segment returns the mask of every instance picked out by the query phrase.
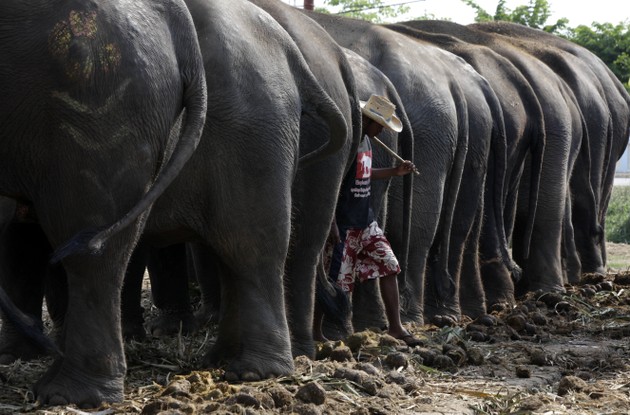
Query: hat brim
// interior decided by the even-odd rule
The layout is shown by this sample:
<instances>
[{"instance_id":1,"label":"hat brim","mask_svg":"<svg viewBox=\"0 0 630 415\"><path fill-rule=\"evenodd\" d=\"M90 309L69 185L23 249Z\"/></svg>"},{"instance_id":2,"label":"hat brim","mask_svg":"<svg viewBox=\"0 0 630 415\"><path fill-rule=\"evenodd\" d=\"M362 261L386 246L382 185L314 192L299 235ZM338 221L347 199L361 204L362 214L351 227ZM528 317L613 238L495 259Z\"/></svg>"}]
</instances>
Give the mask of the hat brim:
<instances>
[{"instance_id":1,"label":"hat brim","mask_svg":"<svg viewBox=\"0 0 630 415\"><path fill-rule=\"evenodd\" d=\"M401 132L403 128L401 120L394 114L391 117L391 119L387 120L381 116L365 110L365 106L368 101L360 101L361 110L364 115L377 122L381 125L395 132Z\"/></svg>"}]
</instances>

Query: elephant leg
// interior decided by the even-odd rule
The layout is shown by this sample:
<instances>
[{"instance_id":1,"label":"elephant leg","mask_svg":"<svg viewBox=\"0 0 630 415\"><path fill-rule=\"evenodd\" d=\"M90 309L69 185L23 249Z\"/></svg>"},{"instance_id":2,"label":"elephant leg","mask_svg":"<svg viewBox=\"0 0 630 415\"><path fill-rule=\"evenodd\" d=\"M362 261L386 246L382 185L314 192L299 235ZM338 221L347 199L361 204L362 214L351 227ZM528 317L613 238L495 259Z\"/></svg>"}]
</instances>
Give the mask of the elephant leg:
<instances>
[{"instance_id":1,"label":"elephant leg","mask_svg":"<svg viewBox=\"0 0 630 415\"><path fill-rule=\"evenodd\" d=\"M517 218L514 229L513 252L515 258L519 264L523 264L523 278L516 286L518 295L527 291L564 292L563 279L561 243L568 185L569 147L566 143L570 136L548 134L542 170L537 210L529 250L529 256L524 258L523 253L525 248L521 242L525 231L525 225L527 218L528 189L521 186L517 207ZM520 182L526 184L528 175L524 175L525 179Z\"/></svg>"},{"instance_id":2,"label":"elephant leg","mask_svg":"<svg viewBox=\"0 0 630 415\"><path fill-rule=\"evenodd\" d=\"M572 213L570 196L568 196L566 201L565 216L563 230L562 248L563 256L563 271L564 269L563 282L566 284L575 284L579 283L582 272L582 266L576 245L575 230L572 221Z\"/></svg>"},{"instance_id":3,"label":"elephant leg","mask_svg":"<svg viewBox=\"0 0 630 415\"><path fill-rule=\"evenodd\" d=\"M195 318L199 326L203 326L209 323L217 323L220 318L220 285L219 278L218 259L208 247L198 243L186 243L189 274L189 279L196 281L199 286L201 296L200 307L195 313Z\"/></svg>"},{"instance_id":4,"label":"elephant leg","mask_svg":"<svg viewBox=\"0 0 630 415\"><path fill-rule=\"evenodd\" d=\"M222 264L219 270L221 290L221 319L219 323L217 341L203 361L210 366L226 363L225 374L227 380L231 381L240 380L249 381L289 374L293 371L293 364L288 326L284 309L282 282L282 264L275 265L275 275L265 275L265 271L274 266L263 261L248 261L241 261L239 268ZM250 263L247 272L242 269L245 262Z\"/></svg>"},{"instance_id":5,"label":"elephant leg","mask_svg":"<svg viewBox=\"0 0 630 415\"><path fill-rule=\"evenodd\" d=\"M73 402L81 406L95 407L104 402L114 402L123 400L123 389L126 367L120 322L120 299L124 273L128 261L135 241L136 227L121 231L110 239L100 255L95 256L77 255L67 257L63 262L68 281L68 304L60 340L60 347L64 355L57 358L43 377L35 384L34 391L39 401L44 404L61 405Z\"/></svg>"},{"instance_id":6,"label":"elephant leg","mask_svg":"<svg viewBox=\"0 0 630 415\"><path fill-rule=\"evenodd\" d=\"M215 208L219 210L211 215L222 219L213 221L213 228L204 234L209 235L208 244L220 260L219 270L221 291L221 315L216 342L203 361L207 365L224 365L226 380L253 380L289 374L294 370L285 300L283 275L288 251L291 226L291 201L290 188L286 180L288 174L281 172L280 176L262 182L274 184L260 189L262 194L251 193L253 200L223 200ZM229 178L225 178L226 183L230 183Z\"/></svg>"},{"instance_id":7,"label":"elephant leg","mask_svg":"<svg viewBox=\"0 0 630 415\"><path fill-rule=\"evenodd\" d=\"M403 322L413 322L424 325L425 275L429 248L436 233L439 216L439 208L432 206L436 203L439 207L439 201L435 197L423 198L418 194L439 195L443 192L435 188L425 189L421 187L414 190L414 202L412 216L412 226L410 232L409 250L406 275L399 274L399 283L401 318ZM394 252L398 255L403 249L402 220L399 216L390 214L387 219L386 234ZM401 181L393 180L388 195L389 210L398 212L402 210L402 185ZM420 180L416 180L413 187L417 186ZM430 210L424 210L428 205ZM417 198L423 199L420 203Z\"/></svg>"},{"instance_id":8,"label":"elephant leg","mask_svg":"<svg viewBox=\"0 0 630 415\"><path fill-rule=\"evenodd\" d=\"M378 283L374 280L369 280L362 283L356 284L352 293L352 324L356 330L365 330L371 328L382 328L388 326L388 322L385 316L385 308L382 300Z\"/></svg>"},{"instance_id":9,"label":"elephant leg","mask_svg":"<svg viewBox=\"0 0 630 415\"><path fill-rule=\"evenodd\" d=\"M462 261L461 275L459 283L459 295L461 311L462 315L475 319L486 314L486 298L482 281L479 257L480 243L480 229L481 215L477 215L471 234L466 243Z\"/></svg>"},{"instance_id":10,"label":"elephant leg","mask_svg":"<svg viewBox=\"0 0 630 415\"><path fill-rule=\"evenodd\" d=\"M290 251L286 261L285 276L286 297L292 344L292 352L294 356L303 355L314 357L315 353L313 338L313 315L315 296L317 266L330 229L338 196L336 190L342 179L344 164L335 156L336 161L329 161L325 164L319 163L313 166L302 168L293 186L292 227Z\"/></svg>"},{"instance_id":11,"label":"elephant leg","mask_svg":"<svg viewBox=\"0 0 630 415\"><path fill-rule=\"evenodd\" d=\"M50 245L38 224L30 223L10 222L0 237L0 284L18 308L38 322L43 330L42 317L42 311L44 291L44 284L48 259L50 254ZM29 360L46 353L42 349L18 333L13 325L5 319L2 323L0 331L0 363L5 364L11 363L17 359Z\"/></svg>"},{"instance_id":12,"label":"elephant leg","mask_svg":"<svg viewBox=\"0 0 630 415\"><path fill-rule=\"evenodd\" d=\"M186 334L194 332L197 328L196 322L193 314L189 292L187 266L186 249L185 244L181 243L159 249L153 248L149 249L147 266L150 280L153 303L159 311L159 316L147 322L147 329L152 335L157 336L168 334L174 334L179 332Z\"/></svg>"},{"instance_id":13,"label":"elephant leg","mask_svg":"<svg viewBox=\"0 0 630 415\"><path fill-rule=\"evenodd\" d=\"M448 269L444 270L440 265L443 262L437 259L429 262L433 265L427 271L431 273L427 278L427 289L435 291L434 278L452 278L454 284L453 289L444 296L435 295L425 298L425 319L429 319L439 326L455 324L461 317L460 295L459 295L462 272L462 265L468 239L478 239L479 235L478 222L476 218L480 216L483 209L483 205L481 197L483 185L483 175L469 173L465 175L458 197L454 218L449 234ZM467 267L467 271L474 274L465 274L467 280L474 281L479 278L477 265L475 261ZM435 245L431 252L435 253Z\"/></svg>"},{"instance_id":14,"label":"elephant leg","mask_svg":"<svg viewBox=\"0 0 630 415\"><path fill-rule=\"evenodd\" d=\"M492 215L487 215L483 220L481 236L479 243L479 253L481 280L485 295L487 310L491 310L495 307L501 309L515 304L515 291L513 276L509 268L502 259L500 242L496 229L496 221L494 221ZM470 304L467 300L466 310L470 308Z\"/></svg>"},{"instance_id":15,"label":"elephant leg","mask_svg":"<svg viewBox=\"0 0 630 415\"><path fill-rule=\"evenodd\" d=\"M126 270L123 286L121 300L122 307L121 312L123 338L130 339L141 340L145 338L146 334L144 326L144 310L141 304L141 300L143 281L144 276L148 259L148 248L144 243L140 242L134 251L132 255Z\"/></svg>"}]
</instances>

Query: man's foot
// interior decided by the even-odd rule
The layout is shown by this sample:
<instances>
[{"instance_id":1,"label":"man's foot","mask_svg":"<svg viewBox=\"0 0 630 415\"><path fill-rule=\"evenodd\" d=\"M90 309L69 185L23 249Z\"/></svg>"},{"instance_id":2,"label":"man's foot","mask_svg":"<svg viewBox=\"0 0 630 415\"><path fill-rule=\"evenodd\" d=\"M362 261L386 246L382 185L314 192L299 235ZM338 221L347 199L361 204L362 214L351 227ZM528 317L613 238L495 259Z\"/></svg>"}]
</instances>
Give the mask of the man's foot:
<instances>
[{"instance_id":1,"label":"man's foot","mask_svg":"<svg viewBox=\"0 0 630 415\"><path fill-rule=\"evenodd\" d=\"M410 333L406 330L397 331L393 332L388 330L388 334L396 339L405 342L406 346L413 347L418 346L422 344L422 341L416 338Z\"/></svg>"}]
</instances>

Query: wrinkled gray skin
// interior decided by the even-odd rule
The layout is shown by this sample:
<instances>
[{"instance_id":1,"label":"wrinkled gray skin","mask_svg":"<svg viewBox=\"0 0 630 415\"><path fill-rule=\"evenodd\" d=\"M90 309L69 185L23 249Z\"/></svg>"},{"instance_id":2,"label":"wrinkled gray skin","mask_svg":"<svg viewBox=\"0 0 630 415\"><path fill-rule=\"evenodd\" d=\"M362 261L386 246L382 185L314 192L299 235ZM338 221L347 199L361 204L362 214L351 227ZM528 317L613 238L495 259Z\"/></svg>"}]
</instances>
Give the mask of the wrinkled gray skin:
<instances>
[{"instance_id":1,"label":"wrinkled gray skin","mask_svg":"<svg viewBox=\"0 0 630 415\"><path fill-rule=\"evenodd\" d=\"M444 54L436 48L419 46L416 41L382 27L367 22L316 13L307 13L324 27L339 44L357 53L385 74L396 88L411 123L414 135L414 162L421 174L414 181L414 211L420 212L420 218L414 220L410 243L407 273L401 275L400 283L402 315L404 319L422 322L424 317L424 279L429 251L438 231L444 233L438 238L442 243L441 270L448 274L448 237L465 158L468 137L466 103L461 87L456 79L447 75L443 60L432 58L437 53ZM403 199L402 192L397 190L394 181L390 189L389 208L397 211ZM388 236L395 252L402 252L403 239L390 232ZM386 225L391 232L402 228L402 223L391 222ZM451 277L443 274L437 277L442 284L449 285ZM388 215L393 219L399 215Z\"/></svg>"},{"instance_id":2,"label":"wrinkled gray skin","mask_svg":"<svg viewBox=\"0 0 630 415\"><path fill-rule=\"evenodd\" d=\"M581 155L589 155L588 160L579 159L571 179L572 209L572 222L575 232L575 247L578 251L582 273L605 272L606 251L605 246L605 219L608 202L612 189L616 162L626 148L630 131L630 97L619 81L599 58L586 49L567 40L547 33L522 26L503 23L487 23L473 26L477 29L518 38L524 40L529 40L527 49L546 63L567 81L575 93L586 122L588 137L586 151L582 151ZM590 199L586 189L590 182L594 201ZM575 273L569 273L570 282L576 282ZM576 256L572 253L566 253L567 260Z\"/></svg>"},{"instance_id":3,"label":"wrinkled gray skin","mask_svg":"<svg viewBox=\"0 0 630 415\"><path fill-rule=\"evenodd\" d=\"M506 182L504 187L505 197L505 219L509 221L513 217L518 189L527 155L531 154L532 169L527 229L530 229L534 219L538 197L538 190L545 142L544 121L539 102L531 86L520 71L508 60L485 46L465 42L466 28L456 23L445 21L419 20L400 23L409 30L423 31L415 35L426 37L436 45L461 57L489 82L494 91L499 91L497 97L500 102L505 125L507 144L507 163ZM476 269L464 262L465 276L460 283L460 300L463 314L476 318L496 306L513 305L515 301L513 280L519 280L522 271L509 259L503 256L504 244L495 228L503 223L496 221L494 216L487 214L484 218L479 247L481 280L472 277L478 273ZM466 255L476 255L475 247L470 245ZM511 233L511 222L504 224L507 234ZM527 239L531 237L530 232L525 235L524 244L529 245ZM478 300L485 295L486 307ZM391 26L393 30L407 31L401 27ZM486 193L485 204L489 203L487 196L492 193ZM486 181L486 188L491 181Z\"/></svg>"},{"instance_id":4,"label":"wrinkled gray skin","mask_svg":"<svg viewBox=\"0 0 630 415\"><path fill-rule=\"evenodd\" d=\"M192 22L184 4L178 0L125 2L45 1L25 2L9 0L0 4L0 86L3 96L0 106L0 194L19 200L34 210L50 244L56 249L68 276L68 311L58 342L64 357L59 357L35 386L35 394L42 404L75 403L86 407L121 400L126 367L119 322L119 294L125 267L144 222L138 218L161 193L195 149L204 122L206 99L203 66ZM184 106L188 110L181 137L169 134ZM78 232L94 228L105 230L62 245ZM97 256L69 255L84 249L102 251Z\"/></svg>"},{"instance_id":5,"label":"wrinkled gray skin","mask_svg":"<svg viewBox=\"0 0 630 415\"><path fill-rule=\"evenodd\" d=\"M451 324L460 318L461 309L459 300L462 268L466 270L467 284L465 288L476 294L476 308L481 311L485 306L478 259L480 231L483 222L494 224L485 228L487 233L492 233L497 242L496 259L512 270L516 268L509 257L503 222L504 198L504 186L506 170L506 135L502 107L490 84L463 60L459 58L453 59L451 53L445 53L445 63L454 62L449 67L449 72L462 83L467 106L468 120L468 151L455 208L454 219L451 226L448 250L444 255L448 255L448 270L454 281L454 287L445 295L441 295L432 282L440 276L428 277L429 288L438 291L435 295L425 297L425 316L430 318L438 325ZM439 36L398 25L388 25L391 29L416 39L419 44L426 44L443 47L444 43L450 41L446 36ZM429 273L436 272L436 262L431 262ZM422 212L416 212L416 219ZM479 317L483 312L473 316ZM434 248L438 245L434 241Z\"/></svg>"}]
</instances>

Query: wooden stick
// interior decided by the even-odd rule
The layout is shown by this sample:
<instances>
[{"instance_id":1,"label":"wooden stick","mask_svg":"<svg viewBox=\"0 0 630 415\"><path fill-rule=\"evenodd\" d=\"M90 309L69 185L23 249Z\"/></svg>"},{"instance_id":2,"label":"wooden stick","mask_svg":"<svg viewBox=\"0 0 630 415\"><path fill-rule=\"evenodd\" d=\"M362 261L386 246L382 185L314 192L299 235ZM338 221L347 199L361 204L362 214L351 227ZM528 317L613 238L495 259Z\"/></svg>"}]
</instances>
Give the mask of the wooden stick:
<instances>
[{"instance_id":1,"label":"wooden stick","mask_svg":"<svg viewBox=\"0 0 630 415\"><path fill-rule=\"evenodd\" d=\"M405 162L405 160L383 142L375 136L371 138L384 149L397 159L397 160L401 162ZM413 172L417 175L419 175L419 171L414 167L414 168Z\"/></svg>"}]
</instances>

